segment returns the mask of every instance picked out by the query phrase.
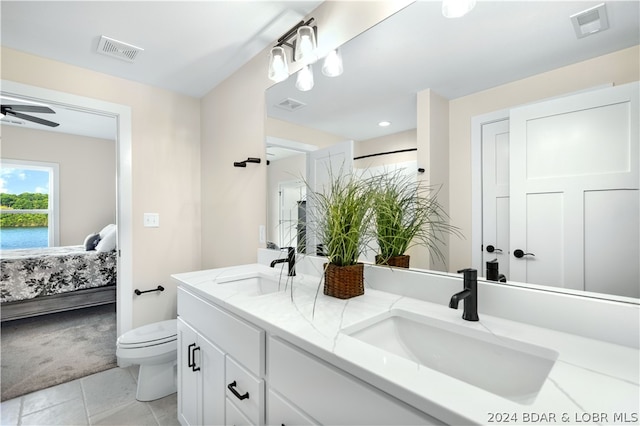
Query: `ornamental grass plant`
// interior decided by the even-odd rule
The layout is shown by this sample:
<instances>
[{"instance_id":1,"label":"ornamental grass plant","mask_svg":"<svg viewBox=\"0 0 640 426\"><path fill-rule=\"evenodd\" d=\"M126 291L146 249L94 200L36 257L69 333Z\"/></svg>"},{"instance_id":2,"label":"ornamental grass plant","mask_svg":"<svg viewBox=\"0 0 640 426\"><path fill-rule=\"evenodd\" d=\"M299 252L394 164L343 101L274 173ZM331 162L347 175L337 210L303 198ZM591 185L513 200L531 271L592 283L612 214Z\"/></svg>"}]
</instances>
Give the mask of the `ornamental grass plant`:
<instances>
[{"instance_id":1,"label":"ornamental grass plant","mask_svg":"<svg viewBox=\"0 0 640 426\"><path fill-rule=\"evenodd\" d=\"M310 195L314 198L314 206L317 216L317 236L322 245L323 254L327 257L328 263L337 266L348 266L357 264L360 256L368 247L372 239L371 227L373 215L372 205L374 194L371 179L363 179L350 172L349 174L332 175L328 185L323 192L315 192Z\"/></svg>"},{"instance_id":2,"label":"ornamental grass plant","mask_svg":"<svg viewBox=\"0 0 640 426\"><path fill-rule=\"evenodd\" d=\"M437 199L439 188L428 186L399 170L381 175L373 179L374 185L372 204L374 210L375 236L379 249L376 263L385 264L392 258L405 255L410 248L417 245L427 247L430 254L441 260L445 260L440 248L444 243L444 234L451 234L460 235L457 228L449 224L448 216Z\"/></svg>"}]
</instances>

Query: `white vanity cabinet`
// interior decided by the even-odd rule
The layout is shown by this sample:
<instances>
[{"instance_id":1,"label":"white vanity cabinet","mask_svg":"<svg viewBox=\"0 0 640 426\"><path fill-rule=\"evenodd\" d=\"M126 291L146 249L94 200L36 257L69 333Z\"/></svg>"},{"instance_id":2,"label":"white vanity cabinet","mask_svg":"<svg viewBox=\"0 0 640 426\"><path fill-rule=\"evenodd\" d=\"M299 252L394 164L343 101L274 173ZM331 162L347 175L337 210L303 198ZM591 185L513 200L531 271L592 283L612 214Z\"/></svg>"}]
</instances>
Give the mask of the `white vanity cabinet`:
<instances>
[{"instance_id":1,"label":"white vanity cabinet","mask_svg":"<svg viewBox=\"0 0 640 426\"><path fill-rule=\"evenodd\" d=\"M319 358L277 337L272 336L253 324L180 287L178 291L179 366L178 371L178 419L183 426L199 424L254 425L304 425L339 424L346 425L415 424L426 425L442 423Z\"/></svg>"},{"instance_id":2,"label":"white vanity cabinet","mask_svg":"<svg viewBox=\"0 0 640 426\"><path fill-rule=\"evenodd\" d=\"M402 424L407 425L442 425L440 421L405 404L341 370L277 338L270 337L268 341L268 353L269 391L268 414L269 424L311 424L376 425ZM277 411L271 413L272 408Z\"/></svg>"},{"instance_id":3,"label":"white vanity cabinet","mask_svg":"<svg viewBox=\"0 0 640 426\"><path fill-rule=\"evenodd\" d=\"M264 425L265 419L264 373L265 369L265 335L264 331L230 313L179 287L178 295L178 419L182 425L239 424Z\"/></svg>"}]
</instances>

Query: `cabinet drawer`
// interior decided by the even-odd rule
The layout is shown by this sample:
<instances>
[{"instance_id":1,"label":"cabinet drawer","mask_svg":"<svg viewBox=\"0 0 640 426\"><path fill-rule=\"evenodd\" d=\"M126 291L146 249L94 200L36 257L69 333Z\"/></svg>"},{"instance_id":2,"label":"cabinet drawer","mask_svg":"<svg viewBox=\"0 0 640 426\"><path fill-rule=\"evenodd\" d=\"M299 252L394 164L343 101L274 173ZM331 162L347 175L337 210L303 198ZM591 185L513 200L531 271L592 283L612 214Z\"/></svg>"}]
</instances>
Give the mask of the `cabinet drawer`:
<instances>
[{"instance_id":1,"label":"cabinet drawer","mask_svg":"<svg viewBox=\"0 0 640 426\"><path fill-rule=\"evenodd\" d=\"M226 396L253 424L264 424L264 381L255 377L227 355L226 361L225 376L227 384ZM231 389L235 390L238 395L235 395Z\"/></svg>"},{"instance_id":2,"label":"cabinet drawer","mask_svg":"<svg viewBox=\"0 0 640 426\"><path fill-rule=\"evenodd\" d=\"M228 400L227 398L225 402L226 406L226 418L225 425L234 426L249 426L253 424L252 422L248 420L236 406Z\"/></svg>"},{"instance_id":3,"label":"cabinet drawer","mask_svg":"<svg viewBox=\"0 0 640 426\"><path fill-rule=\"evenodd\" d=\"M227 312L179 287L178 292L178 315L184 319L203 335L239 362L257 376L264 376L264 358L260 355L264 353L265 341L265 335L264 331Z\"/></svg>"},{"instance_id":4,"label":"cabinet drawer","mask_svg":"<svg viewBox=\"0 0 640 426\"><path fill-rule=\"evenodd\" d=\"M313 421L305 414L296 407L284 399L277 393L270 389L267 396L267 425L283 425L287 426L294 425L316 425L317 423Z\"/></svg>"},{"instance_id":5,"label":"cabinet drawer","mask_svg":"<svg viewBox=\"0 0 640 426\"><path fill-rule=\"evenodd\" d=\"M276 338L270 338L268 346L268 364L269 384L299 408L322 424L362 425L419 424L442 424L438 420L407 405L389 395L346 373Z\"/></svg>"}]
</instances>

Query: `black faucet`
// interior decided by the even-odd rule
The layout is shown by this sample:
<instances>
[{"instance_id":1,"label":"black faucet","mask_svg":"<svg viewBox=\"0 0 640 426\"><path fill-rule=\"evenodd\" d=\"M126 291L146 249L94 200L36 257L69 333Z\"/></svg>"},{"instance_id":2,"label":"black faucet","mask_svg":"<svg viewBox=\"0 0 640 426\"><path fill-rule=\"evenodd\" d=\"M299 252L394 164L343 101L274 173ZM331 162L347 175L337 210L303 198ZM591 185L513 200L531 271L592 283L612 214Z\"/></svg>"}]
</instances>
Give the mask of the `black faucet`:
<instances>
[{"instance_id":1,"label":"black faucet","mask_svg":"<svg viewBox=\"0 0 640 426\"><path fill-rule=\"evenodd\" d=\"M499 265L497 259L486 262L486 279L491 281L502 282L507 282L505 275L499 273Z\"/></svg>"},{"instance_id":2,"label":"black faucet","mask_svg":"<svg viewBox=\"0 0 640 426\"><path fill-rule=\"evenodd\" d=\"M287 249L287 258L276 259L271 262L270 267L275 267L276 264L287 262L288 264L288 276L296 276L295 265L295 247L286 247L281 250Z\"/></svg>"},{"instance_id":3,"label":"black faucet","mask_svg":"<svg viewBox=\"0 0 640 426\"><path fill-rule=\"evenodd\" d=\"M463 280L464 286L464 290L453 295L450 300L449 307L457 310L459 301L464 299L464 309L462 317L464 320L471 321L478 321L479 319L477 312L477 269L466 268L457 272L465 274Z\"/></svg>"}]
</instances>

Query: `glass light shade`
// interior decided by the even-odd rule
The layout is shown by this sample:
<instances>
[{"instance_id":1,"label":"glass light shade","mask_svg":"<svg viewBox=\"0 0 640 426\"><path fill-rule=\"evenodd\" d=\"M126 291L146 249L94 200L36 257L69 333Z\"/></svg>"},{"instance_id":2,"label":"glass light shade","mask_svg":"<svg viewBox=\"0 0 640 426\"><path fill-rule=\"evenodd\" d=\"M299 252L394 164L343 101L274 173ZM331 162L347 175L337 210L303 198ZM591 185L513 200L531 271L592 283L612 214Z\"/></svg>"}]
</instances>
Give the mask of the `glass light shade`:
<instances>
[{"instance_id":1,"label":"glass light shade","mask_svg":"<svg viewBox=\"0 0 640 426\"><path fill-rule=\"evenodd\" d=\"M269 59L269 65L268 78L275 82L279 82L283 81L287 79L289 75L289 71L285 49L279 46L271 48Z\"/></svg>"},{"instance_id":2,"label":"glass light shade","mask_svg":"<svg viewBox=\"0 0 640 426\"><path fill-rule=\"evenodd\" d=\"M322 69L323 74L329 77L335 77L341 75L343 72L343 67L342 58L340 53L338 49L336 49L331 52L325 57Z\"/></svg>"},{"instance_id":3,"label":"glass light shade","mask_svg":"<svg viewBox=\"0 0 640 426\"><path fill-rule=\"evenodd\" d=\"M303 91L308 91L312 89L314 85L314 78L312 69L310 65L306 65L298 72L297 77L296 83L295 85L298 90Z\"/></svg>"},{"instance_id":4,"label":"glass light shade","mask_svg":"<svg viewBox=\"0 0 640 426\"><path fill-rule=\"evenodd\" d=\"M295 51L295 61L299 61L302 60L308 63L316 62L314 61L317 60L316 51L317 46L314 29L309 26L300 26L297 31L297 39Z\"/></svg>"},{"instance_id":5,"label":"glass light shade","mask_svg":"<svg viewBox=\"0 0 640 426\"><path fill-rule=\"evenodd\" d=\"M445 17L450 18L456 18L461 17L468 13L474 8L476 4L476 0L443 0L442 7L442 12Z\"/></svg>"}]
</instances>

